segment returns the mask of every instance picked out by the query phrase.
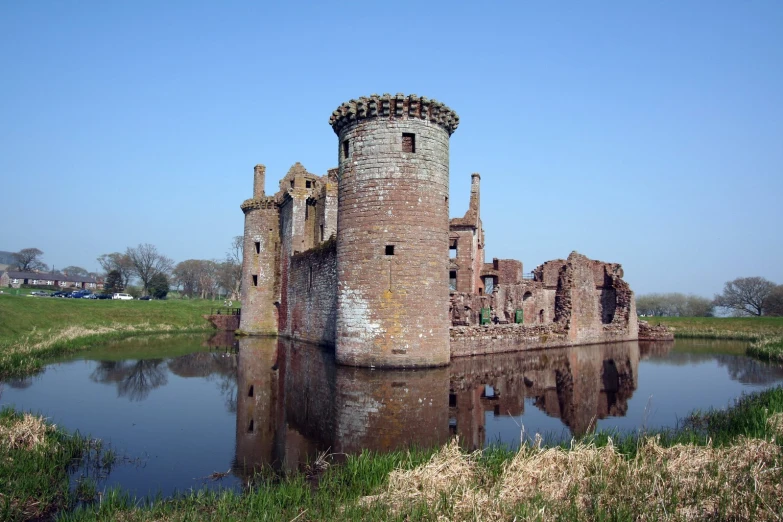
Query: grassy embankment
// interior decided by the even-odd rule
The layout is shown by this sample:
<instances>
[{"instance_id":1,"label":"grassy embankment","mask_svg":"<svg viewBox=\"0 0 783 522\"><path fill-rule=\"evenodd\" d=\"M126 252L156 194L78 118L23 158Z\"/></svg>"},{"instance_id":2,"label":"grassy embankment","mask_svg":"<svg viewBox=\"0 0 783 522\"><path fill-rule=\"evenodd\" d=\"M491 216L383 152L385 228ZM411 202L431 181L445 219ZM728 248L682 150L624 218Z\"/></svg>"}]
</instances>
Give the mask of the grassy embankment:
<instances>
[{"instance_id":1,"label":"grassy embankment","mask_svg":"<svg viewBox=\"0 0 783 522\"><path fill-rule=\"evenodd\" d=\"M197 300L134 301L44 298L5 295L0 295L0 378L15 375L25 375L40 369L46 360L105 341L135 336L161 333L207 331L212 327L201 317L218 304L214 301Z\"/></svg>"},{"instance_id":2,"label":"grassy embankment","mask_svg":"<svg viewBox=\"0 0 783 522\"><path fill-rule=\"evenodd\" d=\"M92 441L77 435L70 435L45 422L42 418L28 414L23 415L5 408L0 413L0 499L0 521L47 520L54 512L72 507L81 499L91 500L95 496L94 482L89 480L81 481L72 490L69 486L69 471L80 465L97 469L111 466L113 454L103 451L100 441Z\"/></svg>"},{"instance_id":3,"label":"grassy embankment","mask_svg":"<svg viewBox=\"0 0 783 522\"><path fill-rule=\"evenodd\" d=\"M682 430L654 435L594 436L568 447L523 447L518 453L499 448L466 454L454 442L438 450L350 456L342 466L312 465L312 471L319 471L316 487L306 474L263 480L243 495L230 492L195 492L170 500L159 500L143 508L119 491L108 492L100 503L63 515L62 520L84 521L103 520L141 521L162 520L523 520L779 520L783 515L783 447L783 388L746 397L728 411L693 414Z\"/></svg>"},{"instance_id":4,"label":"grassy embankment","mask_svg":"<svg viewBox=\"0 0 783 522\"><path fill-rule=\"evenodd\" d=\"M661 324L671 327L674 331L676 338L700 338L746 340L751 343L747 350L748 355L767 361L783 363L783 317L753 317L731 318L679 317L649 317L643 319L648 321L651 325Z\"/></svg>"}]
</instances>

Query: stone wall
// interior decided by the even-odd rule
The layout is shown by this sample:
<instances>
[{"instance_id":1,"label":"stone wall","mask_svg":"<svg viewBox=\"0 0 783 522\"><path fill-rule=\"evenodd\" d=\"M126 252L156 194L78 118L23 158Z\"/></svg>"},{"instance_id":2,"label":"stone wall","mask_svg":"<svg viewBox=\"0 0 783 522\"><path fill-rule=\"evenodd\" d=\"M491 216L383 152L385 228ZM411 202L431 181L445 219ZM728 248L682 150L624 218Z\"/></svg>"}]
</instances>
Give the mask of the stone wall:
<instances>
[{"instance_id":1,"label":"stone wall","mask_svg":"<svg viewBox=\"0 0 783 522\"><path fill-rule=\"evenodd\" d=\"M324 345L334 346L335 340L337 309L337 290L336 241L332 239L313 249L292 256L288 278L287 327L282 333L293 338Z\"/></svg>"}]
</instances>

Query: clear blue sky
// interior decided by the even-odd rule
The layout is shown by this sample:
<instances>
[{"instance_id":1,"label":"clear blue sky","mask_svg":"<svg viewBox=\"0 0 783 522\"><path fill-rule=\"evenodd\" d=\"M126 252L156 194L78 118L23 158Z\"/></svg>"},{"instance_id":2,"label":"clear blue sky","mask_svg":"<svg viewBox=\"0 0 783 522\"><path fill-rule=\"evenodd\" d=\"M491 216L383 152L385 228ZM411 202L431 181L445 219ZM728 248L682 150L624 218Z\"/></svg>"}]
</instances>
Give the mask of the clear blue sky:
<instances>
[{"instance_id":1,"label":"clear blue sky","mask_svg":"<svg viewBox=\"0 0 783 522\"><path fill-rule=\"evenodd\" d=\"M373 93L415 93L440 100L456 110L462 120L451 140L451 215L466 211L471 172L482 174L482 209L488 257L522 259L526 270L575 250L597 259L621 263L635 292L679 291L711 296L734 277L759 275L783 284L783 243L780 231L783 185L783 1L708 1L672 2L311 2L81 2L9 1L0 3L0 231L0 250L40 247L48 264L97 269L96 256L148 242L176 261L223 257L232 236L243 233L242 201L251 196L253 165L266 164L268 194L296 160L318 175L337 165L337 140L328 124L329 115L342 101Z\"/></svg>"}]
</instances>

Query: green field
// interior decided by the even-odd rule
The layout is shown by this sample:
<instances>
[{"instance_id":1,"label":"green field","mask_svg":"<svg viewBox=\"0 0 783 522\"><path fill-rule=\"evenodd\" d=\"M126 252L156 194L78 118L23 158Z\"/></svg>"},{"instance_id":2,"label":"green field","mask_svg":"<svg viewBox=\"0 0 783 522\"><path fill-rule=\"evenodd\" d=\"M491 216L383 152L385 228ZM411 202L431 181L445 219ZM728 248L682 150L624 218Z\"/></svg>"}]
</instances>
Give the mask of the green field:
<instances>
[{"instance_id":1,"label":"green field","mask_svg":"<svg viewBox=\"0 0 783 522\"><path fill-rule=\"evenodd\" d=\"M211 308L219 306L222 302L196 299L190 300L138 301L67 299L8 295L4 294L0 296L0 376L19 375L36 371L48 359L79 349L85 349L99 342L135 336L162 333L208 331L212 327L202 316L209 313Z\"/></svg>"},{"instance_id":2,"label":"green field","mask_svg":"<svg viewBox=\"0 0 783 522\"><path fill-rule=\"evenodd\" d=\"M675 337L682 338L692 337L724 339L753 340L771 336L783 336L783 317L742 317L738 318L692 317L645 317L639 319L647 321L651 325L661 324L674 329Z\"/></svg>"}]
</instances>

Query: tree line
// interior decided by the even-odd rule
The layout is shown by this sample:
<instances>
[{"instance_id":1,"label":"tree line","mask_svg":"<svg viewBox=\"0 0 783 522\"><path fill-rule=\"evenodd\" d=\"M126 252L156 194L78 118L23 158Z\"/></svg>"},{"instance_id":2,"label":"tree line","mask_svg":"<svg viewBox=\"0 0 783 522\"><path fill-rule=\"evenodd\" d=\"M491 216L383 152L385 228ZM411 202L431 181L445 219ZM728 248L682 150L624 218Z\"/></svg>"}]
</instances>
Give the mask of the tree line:
<instances>
[{"instance_id":1,"label":"tree line","mask_svg":"<svg viewBox=\"0 0 783 522\"><path fill-rule=\"evenodd\" d=\"M638 314L646 316L680 316L684 317L713 316L716 309L737 316L783 316L783 285L778 285L762 277L745 277L726 282L722 293L715 295L713 299L679 293L647 294L639 296L636 301Z\"/></svg>"},{"instance_id":2,"label":"tree line","mask_svg":"<svg viewBox=\"0 0 783 522\"><path fill-rule=\"evenodd\" d=\"M133 289L133 283L138 281L140 294L161 298L166 296L172 286L180 290L183 296L192 297L213 298L225 293L232 299L239 299L243 250L243 236L235 236L223 260L205 260L191 259L177 263L159 251L156 246L146 243L133 247L129 247L123 252L113 252L99 256L97 260L103 270L103 274L88 271L78 266L68 266L61 270L64 275L89 277L104 277L104 293L115 293ZM26 248L12 254L14 262L12 268L20 271L37 272L47 272L50 268L41 260L44 252L37 248Z\"/></svg>"}]
</instances>

